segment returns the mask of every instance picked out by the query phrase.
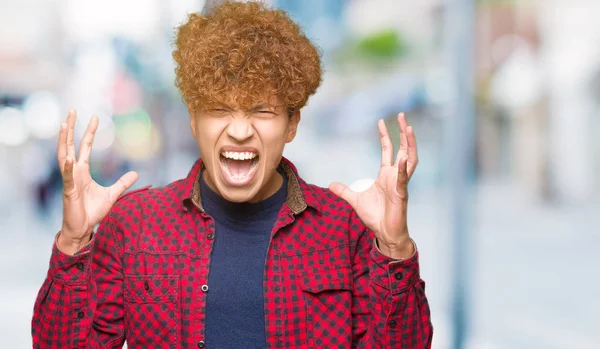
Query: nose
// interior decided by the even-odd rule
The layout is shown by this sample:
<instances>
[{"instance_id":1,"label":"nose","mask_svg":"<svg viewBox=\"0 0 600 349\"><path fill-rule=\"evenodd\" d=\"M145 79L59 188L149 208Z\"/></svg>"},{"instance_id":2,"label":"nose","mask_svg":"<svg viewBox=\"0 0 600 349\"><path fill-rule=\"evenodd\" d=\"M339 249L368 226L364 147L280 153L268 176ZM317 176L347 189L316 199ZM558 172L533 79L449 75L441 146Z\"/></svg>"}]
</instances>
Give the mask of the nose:
<instances>
[{"instance_id":1,"label":"nose","mask_svg":"<svg viewBox=\"0 0 600 349\"><path fill-rule=\"evenodd\" d=\"M231 121L228 126L227 131L228 136L232 138L238 142L241 143L251 138L254 134L254 130L251 123L249 119L245 117L233 117Z\"/></svg>"}]
</instances>

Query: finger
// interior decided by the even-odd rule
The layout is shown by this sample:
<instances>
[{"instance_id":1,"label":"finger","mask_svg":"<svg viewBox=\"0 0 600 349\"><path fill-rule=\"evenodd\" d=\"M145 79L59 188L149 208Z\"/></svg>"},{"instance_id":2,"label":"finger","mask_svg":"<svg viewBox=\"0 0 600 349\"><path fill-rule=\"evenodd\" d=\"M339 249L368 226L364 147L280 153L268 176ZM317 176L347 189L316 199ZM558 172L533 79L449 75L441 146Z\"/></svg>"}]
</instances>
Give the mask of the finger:
<instances>
[{"instance_id":1,"label":"finger","mask_svg":"<svg viewBox=\"0 0 600 349\"><path fill-rule=\"evenodd\" d=\"M66 144L67 134L67 123L63 122L60 129L57 146L57 158L61 173L64 171L64 167L67 154Z\"/></svg>"},{"instance_id":2,"label":"finger","mask_svg":"<svg viewBox=\"0 0 600 349\"><path fill-rule=\"evenodd\" d=\"M74 129L77 116L76 112L77 111L73 110L69 113L67 120L67 125L68 129L66 147L67 145L67 156L71 156L74 159L76 159L74 143Z\"/></svg>"},{"instance_id":3,"label":"finger","mask_svg":"<svg viewBox=\"0 0 600 349\"><path fill-rule=\"evenodd\" d=\"M89 123L83 138L80 145L79 152L79 162L88 163L90 156L95 135L98 125L98 118L95 116L93 116Z\"/></svg>"},{"instance_id":4,"label":"finger","mask_svg":"<svg viewBox=\"0 0 600 349\"><path fill-rule=\"evenodd\" d=\"M400 132L400 146L396 160L395 165L398 165L399 159L400 159L402 155L407 154L408 149L407 128L407 122L404 113L399 113L398 116L398 120Z\"/></svg>"},{"instance_id":5,"label":"finger","mask_svg":"<svg viewBox=\"0 0 600 349\"><path fill-rule=\"evenodd\" d=\"M358 194L346 186L338 182L334 182L328 187L333 193L347 202L352 206L352 208L356 210L357 198Z\"/></svg>"},{"instance_id":6,"label":"finger","mask_svg":"<svg viewBox=\"0 0 600 349\"><path fill-rule=\"evenodd\" d=\"M138 178L138 174L134 171L130 171L122 176L119 180L110 187L109 188L109 199L113 204L117 200L122 193L133 185Z\"/></svg>"},{"instance_id":7,"label":"finger","mask_svg":"<svg viewBox=\"0 0 600 349\"><path fill-rule=\"evenodd\" d=\"M63 181L63 193L66 195L70 195L74 190L74 179L73 174L74 160L71 156L67 155L65 161L63 168L64 168L62 175Z\"/></svg>"},{"instance_id":8,"label":"finger","mask_svg":"<svg viewBox=\"0 0 600 349\"><path fill-rule=\"evenodd\" d=\"M397 190L402 198L406 198L407 196L408 175L407 172L407 165L408 155L402 155L399 160L398 163L397 189Z\"/></svg>"},{"instance_id":9,"label":"finger","mask_svg":"<svg viewBox=\"0 0 600 349\"><path fill-rule=\"evenodd\" d=\"M412 126L408 126L407 129L408 149L407 172L409 179L414 172L418 163L418 155L416 139Z\"/></svg>"},{"instance_id":10,"label":"finger","mask_svg":"<svg viewBox=\"0 0 600 349\"><path fill-rule=\"evenodd\" d=\"M381 162L381 166L390 166L393 162L393 146L383 119L378 120L378 129L380 137L381 147L382 151Z\"/></svg>"}]
</instances>

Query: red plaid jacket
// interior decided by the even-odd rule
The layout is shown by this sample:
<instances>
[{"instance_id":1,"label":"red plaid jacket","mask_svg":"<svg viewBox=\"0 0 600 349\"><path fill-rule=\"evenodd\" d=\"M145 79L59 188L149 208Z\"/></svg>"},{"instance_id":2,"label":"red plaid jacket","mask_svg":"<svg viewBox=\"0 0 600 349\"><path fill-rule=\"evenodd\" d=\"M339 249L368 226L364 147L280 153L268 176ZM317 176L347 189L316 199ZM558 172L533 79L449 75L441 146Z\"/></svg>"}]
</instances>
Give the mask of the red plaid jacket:
<instances>
[{"instance_id":1,"label":"red plaid jacket","mask_svg":"<svg viewBox=\"0 0 600 349\"><path fill-rule=\"evenodd\" d=\"M35 302L32 328L33 348L121 348L126 339L129 348L209 348L204 341L205 297L215 227L213 219L204 212L199 189L199 176L204 165L198 160L187 177L161 188L134 191L120 198L98 229L91 243L74 256L63 255L54 245L48 273ZM288 196L273 228L265 264L264 295L267 348L396 348L413 349L430 348L432 336L429 308L419 274L418 253L408 260L396 261L381 254L375 246L373 233L366 229L349 205L326 189L304 183L289 160L283 159L281 165L288 177Z\"/></svg>"}]
</instances>

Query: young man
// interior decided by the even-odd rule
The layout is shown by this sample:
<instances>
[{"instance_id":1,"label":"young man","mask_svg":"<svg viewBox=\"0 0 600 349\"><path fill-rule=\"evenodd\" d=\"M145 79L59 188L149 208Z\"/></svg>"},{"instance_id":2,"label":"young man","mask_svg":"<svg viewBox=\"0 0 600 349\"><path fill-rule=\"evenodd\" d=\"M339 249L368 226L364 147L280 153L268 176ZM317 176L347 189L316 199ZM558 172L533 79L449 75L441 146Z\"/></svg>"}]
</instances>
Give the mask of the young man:
<instances>
[{"instance_id":1,"label":"young man","mask_svg":"<svg viewBox=\"0 0 600 349\"><path fill-rule=\"evenodd\" d=\"M119 196L138 179L134 171L126 174L110 188L101 187L91 179L88 164L98 119L91 119L76 159L73 137L76 114L72 110L62 126L58 142L58 158L64 181L64 203L63 224L53 249L48 275L36 300L32 325L33 344L37 348L120 348L126 340L129 348L430 348L432 336L429 309L419 272L418 255L407 228L407 184L417 164L415 135L402 114L398 116L401 132L401 148L394 161L393 148L383 121L378 123L382 147L381 167L375 185L359 194L336 182L327 189L304 183L293 164L282 156L284 145L294 139L302 108L321 81L320 58L315 48L283 11L274 11L255 3L227 3L202 16L194 14L178 31L175 53L177 82L190 113L190 127L202 156L186 178L157 189L143 189Z\"/></svg>"}]
</instances>

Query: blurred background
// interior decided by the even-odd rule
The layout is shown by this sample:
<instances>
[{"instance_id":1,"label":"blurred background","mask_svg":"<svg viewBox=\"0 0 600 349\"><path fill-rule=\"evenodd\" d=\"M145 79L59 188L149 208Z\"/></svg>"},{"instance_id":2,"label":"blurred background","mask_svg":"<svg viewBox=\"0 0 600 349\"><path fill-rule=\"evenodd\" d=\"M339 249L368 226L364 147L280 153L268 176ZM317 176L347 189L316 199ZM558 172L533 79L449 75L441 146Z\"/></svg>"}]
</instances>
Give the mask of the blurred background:
<instances>
[{"instance_id":1,"label":"blurred background","mask_svg":"<svg viewBox=\"0 0 600 349\"><path fill-rule=\"evenodd\" d=\"M358 187L378 175L380 150L375 121L385 117L397 144L396 113L404 110L418 137L420 164L410 186L409 227L421 253L422 277L426 280L435 331L433 348L599 348L600 280L600 28L600 1L591 0L417 0L268 0L269 4L287 11L322 50L325 69L324 82L303 112L299 135L283 154L293 160L306 180L324 186L335 180ZM78 109L77 144L92 114L101 118L92 156L93 177L101 184L110 184L131 168L141 173L136 186L160 186L185 176L199 154L188 127L188 113L174 84L172 52L174 29L188 14L214 5L214 1L192 0L0 0L0 334L4 348L31 348L30 323L34 299L46 273L53 239L61 224L61 180L55 157L55 143L60 124L70 107Z\"/></svg>"}]
</instances>

